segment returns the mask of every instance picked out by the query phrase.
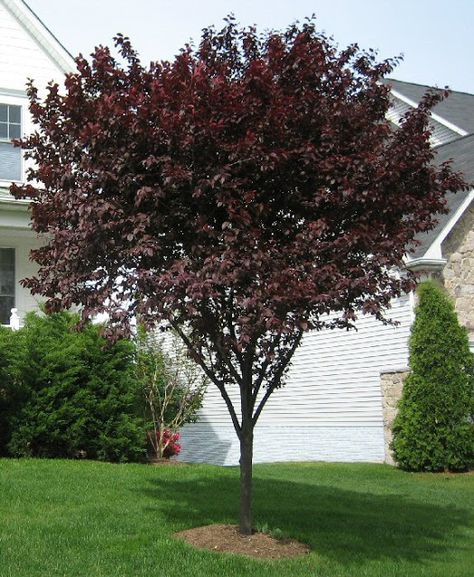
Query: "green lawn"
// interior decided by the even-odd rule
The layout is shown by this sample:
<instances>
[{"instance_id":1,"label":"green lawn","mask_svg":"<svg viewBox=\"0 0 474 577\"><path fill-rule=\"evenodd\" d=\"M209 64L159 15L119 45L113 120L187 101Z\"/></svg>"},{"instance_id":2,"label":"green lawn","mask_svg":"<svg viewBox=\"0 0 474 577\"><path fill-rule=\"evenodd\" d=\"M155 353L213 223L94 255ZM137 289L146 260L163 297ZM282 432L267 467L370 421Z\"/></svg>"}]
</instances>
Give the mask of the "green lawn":
<instances>
[{"instance_id":1,"label":"green lawn","mask_svg":"<svg viewBox=\"0 0 474 577\"><path fill-rule=\"evenodd\" d=\"M471 577L474 573L474 476L458 475L409 474L381 465L307 464L280 464L255 467L255 521L309 544L313 552L304 558L269 562L197 550L173 538L174 531L210 523L235 523L237 514L238 494L238 470L207 466L155 467L140 465L116 465L76 461L0 460L0 577L136 577L264 577L370 576L389 577Z\"/></svg>"}]
</instances>

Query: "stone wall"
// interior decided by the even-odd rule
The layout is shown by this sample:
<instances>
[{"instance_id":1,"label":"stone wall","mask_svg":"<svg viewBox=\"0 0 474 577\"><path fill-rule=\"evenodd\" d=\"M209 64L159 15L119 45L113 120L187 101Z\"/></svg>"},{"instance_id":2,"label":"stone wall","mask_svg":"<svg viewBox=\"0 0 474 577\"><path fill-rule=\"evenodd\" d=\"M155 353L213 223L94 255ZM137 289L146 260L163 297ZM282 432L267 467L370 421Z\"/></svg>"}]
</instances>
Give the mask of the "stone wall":
<instances>
[{"instance_id":1,"label":"stone wall","mask_svg":"<svg viewBox=\"0 0 474 577\"><path fill-rule=\"evenodd\" d=\"M474 341L474 205L471 206L442 244L443 256L448 260L443 272L443 279L446 290L454 301L456 310L461 324L467 328L470 341Z\"/></svg>"},{"instance_id":2,"label":"stone wall","mask_svg":"<svg viewBox=\"0 0 474 577\"><path fill-rule=\"evenodd\" d=\"M403 385L409 370L406 368L395 371L381 372L381 383L382 401L383 415L384 437L384 442L385 462L392 465L395 464L392 453L390 449L390 444L392 440L392 425L398 410L397 407L398 402L402 395Z\"/></svg>"}]
</instances>

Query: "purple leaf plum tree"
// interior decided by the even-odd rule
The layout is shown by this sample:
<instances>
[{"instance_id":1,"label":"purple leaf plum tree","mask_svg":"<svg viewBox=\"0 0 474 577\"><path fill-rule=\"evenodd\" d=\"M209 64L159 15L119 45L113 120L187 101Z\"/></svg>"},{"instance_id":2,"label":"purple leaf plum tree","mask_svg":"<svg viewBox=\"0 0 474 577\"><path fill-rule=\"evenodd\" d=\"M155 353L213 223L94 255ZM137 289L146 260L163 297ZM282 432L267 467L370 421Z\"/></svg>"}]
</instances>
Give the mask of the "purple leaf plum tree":
<instances>
[{"instance_id":1,"label":"purple leaf plum tree","mask_svg":"<svg viewBox=\"0 0 474 577\"><path fill-rule=\"evenodd\" d=\"M90 61L79 55L76 72L67 76L64 89L51 83L43 100L32 82L28 87L30 110L37 128L22 144L33 163L27 185L12 187L16 197L31 199L33 228L47 238L46 244L31 254L40 267L36 276L22 281L33 293L44 296L51 311L80 305L83 317L108 312L114 335L126 333L131 319L137 316L148 328L166 322L181 336L191 355L223 397L240 442L241 458L240 530L251 532L251 495L254 428L269 398L280 386L305 331L351 327L359 310L382 319L391 299L414 287L412 274L395 275L417 233L434 227L435 214L445 209L444 194L464 187L463 180L446 165L435 167L429 141L429 110L444 96L430 92L396 129L385 118L390 105L389 89L381 80L392 71L398 59L378 61L375 53L352 45L340 52L331 38L319 33L313 20L290 26L286 31L261 34L252 28L241 29L230 16L222 30L206 29L196 50L187 45L174 59L143 66L126 36L116 37L117 57L107 47L97 47ZM232 388L238 389L240 402L235 406L229 393Z\"/></svg>"}]
</instances>

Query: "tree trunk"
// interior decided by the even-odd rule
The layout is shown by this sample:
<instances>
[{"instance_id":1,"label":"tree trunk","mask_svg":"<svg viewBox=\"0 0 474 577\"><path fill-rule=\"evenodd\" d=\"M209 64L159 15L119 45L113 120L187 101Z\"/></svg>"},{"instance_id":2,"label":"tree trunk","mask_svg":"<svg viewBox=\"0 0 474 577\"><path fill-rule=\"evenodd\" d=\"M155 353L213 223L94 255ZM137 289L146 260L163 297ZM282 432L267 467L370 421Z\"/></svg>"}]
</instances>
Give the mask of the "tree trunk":
<instances>
[{"instance_id":1,"label":"tree trunk","mask_svg":"<svg viewBox=\"0 0 474 577\"><path fill-rule=\"evenodd\" d=\"M162 428L160 427L158 434L157 452L157 456L159 460L163 459L164 448L163 445L163 434L164 432Z\"/></svg>"},{"instance_id":2,"label":"tree trunk","mask_svg":"<svg viewBox=\"0 0 474 577\"><path fill-rule=\"evenodd\" d=\"M252 533L252 515L251 511L252 497L252 472L253 450L253 427L251 422L243 424L240 442L240 522L239 529L242 534L249 535Z\"/></svg>"}]
</instances>

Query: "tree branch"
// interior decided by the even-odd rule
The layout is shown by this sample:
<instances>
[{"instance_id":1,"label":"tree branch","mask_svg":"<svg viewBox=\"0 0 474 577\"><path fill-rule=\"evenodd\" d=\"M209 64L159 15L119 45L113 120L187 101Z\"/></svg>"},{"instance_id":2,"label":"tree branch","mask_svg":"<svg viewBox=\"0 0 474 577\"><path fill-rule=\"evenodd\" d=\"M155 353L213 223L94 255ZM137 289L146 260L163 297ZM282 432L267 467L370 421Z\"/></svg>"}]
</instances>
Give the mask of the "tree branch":
<instances>
[{"instance_id":1,"label":"tree branch","mask_svg":"<svg viewBox=\"0 0 474 577\"><path fill-rule=\"evenodd\" d=\"M229 300L229 305L227 308L224 301L224 310L228 313L224 316L226 316L227 326L231 339L233 339L234 343L237 343L237 336L235 331L235 327L233 321L233 314L234 310L233 301L233 291L234 290L230 289ZM239 363L242 365L242 355L234 345L232 348L235 355ZM224 297L223 297L225 302L225 295Z\"/></svg>"},{"instance_id":2,"label":"tree branch","mask_svg":"<svg viewBox=\"0 0 474 577\"><path fill-rule=\"evenodd\" d=\"M216 378L212 371L207 366L201 354L195 349L187 336L176 323L170 321L171 325L183 341L188 349L193 355L196 361L211 381L213 382L220 392L225 402L232 420L234 427L240 440L241 432L241 427L234 407L223 382Z\"/></svg>"},{"instance_id":3,"label":"tree branch","mask_svg":"<svg viewBox=\"0 0 474 577\"><path fill-rule=\"evenodd\" d=\"M281 334L278 334L273 342L269 352L266 358L262 364L262 366L260 370L260 374L257 380L254 388L252 400L254 406L259 392L268 367L271 361L268 355L272 355L277 347L281 339Z\"/></svg>"},{"instance_id":4,"label":"tree branch","mask_svg":"<svg viewBox=\"0 0 474 577\"><path fill-rule=\"evenodd\" d=\"M269 398L273 392L278 386L280 384L280 380L290 361L291 360L296 349L299 345L304 331L299 331L299 332L295 340L284 359L280 365L272 380L271 384L269 385L265 394L258 405L257 410L256 410L252 419L253 425L255 426L261 413Z\"/></svg>"},{"instance_id":5,"label":"tree branch","mask_svg":"<svg viewBox=\"0 0 474 577\"><path fill-rule=\"evenodd\" d=\"M220 342L220 331L216 330L216 326L217 322L215 320L217 313L216 311L211 317L207 315L208 322L212 318L213 322L208 323L213 327L207 331L213 337L212 340L213 344L214 344L221 363L226 366L230 374L239 386L241 386L242 380L242 376L238 374L237 370L236 370L225 351L226 347Z\"/></svg>"}]
</instances>

